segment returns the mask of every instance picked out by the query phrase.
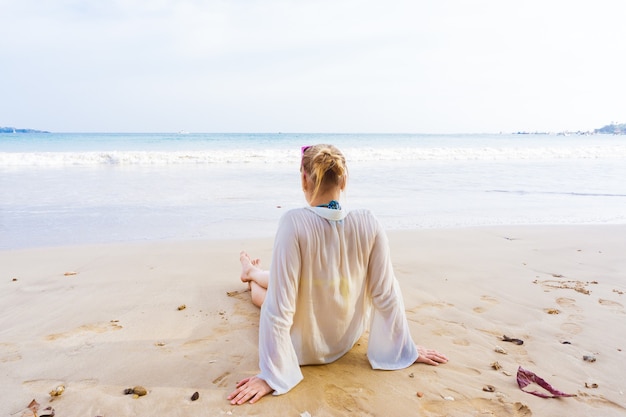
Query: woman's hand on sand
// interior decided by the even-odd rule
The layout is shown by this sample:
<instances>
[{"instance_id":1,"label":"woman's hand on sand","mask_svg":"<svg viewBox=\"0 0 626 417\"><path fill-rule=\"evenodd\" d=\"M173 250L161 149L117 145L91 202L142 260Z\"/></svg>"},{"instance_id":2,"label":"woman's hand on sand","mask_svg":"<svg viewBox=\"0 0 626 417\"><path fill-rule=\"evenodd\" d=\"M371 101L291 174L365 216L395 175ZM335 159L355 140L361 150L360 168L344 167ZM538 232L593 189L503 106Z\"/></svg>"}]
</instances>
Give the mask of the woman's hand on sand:
<instances>
[{"instance_id":1,"label":"woman's hand on sand","mask_svg":"<svg viewBox=\"0 0 626 417\"><path fill-rule=\"evenodd\" d=\"M421 346L416 346L418 351L419 355L415 363L424 363L429 365L433 365L435 366L441 363L447 363L448 359L445 355L440 353L435 350L425 348Z\"/></svg>"},{"instance_id":2,"label":"woman's hand on sand","mask_svg":"<svg viewBox=\"0 0 626 417\"><path fill-rule=\"evenodd\" d=\"M264 396L274 391L263 379L254 376L252 377L243 379L237 383L236 390L231 393L227 398L231 400L231 404L236 405L240 405L249 401L251 405L256 402Z\"/></svg>"}]
</instances>

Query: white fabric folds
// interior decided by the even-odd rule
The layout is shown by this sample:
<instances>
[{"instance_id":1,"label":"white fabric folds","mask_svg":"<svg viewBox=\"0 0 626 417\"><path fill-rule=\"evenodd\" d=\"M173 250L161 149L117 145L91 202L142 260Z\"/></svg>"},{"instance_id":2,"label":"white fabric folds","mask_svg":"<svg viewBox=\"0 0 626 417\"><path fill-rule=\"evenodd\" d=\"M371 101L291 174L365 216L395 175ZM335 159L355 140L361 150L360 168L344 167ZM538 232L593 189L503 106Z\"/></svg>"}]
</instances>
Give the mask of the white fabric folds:
<instances>
[{"instance_id":1,"label":"white fabric folds","mask_svg":"<svg viewBox=\"0 0 626 417\"><path fill-rule=\"evenodd\" d=\"M403 369L414 363L418 354L410 334L400 290L392 268L387 237L378 220L367 210L347 211L316 207L289 210L280 220L273 251L267 295L261 310L259 337L260 376L275 390L276 395L286 393L303 379L299 365L323 364L335 361L350 350L370 324L368 358L373 369Z\"/></svg>"}]
</instances>

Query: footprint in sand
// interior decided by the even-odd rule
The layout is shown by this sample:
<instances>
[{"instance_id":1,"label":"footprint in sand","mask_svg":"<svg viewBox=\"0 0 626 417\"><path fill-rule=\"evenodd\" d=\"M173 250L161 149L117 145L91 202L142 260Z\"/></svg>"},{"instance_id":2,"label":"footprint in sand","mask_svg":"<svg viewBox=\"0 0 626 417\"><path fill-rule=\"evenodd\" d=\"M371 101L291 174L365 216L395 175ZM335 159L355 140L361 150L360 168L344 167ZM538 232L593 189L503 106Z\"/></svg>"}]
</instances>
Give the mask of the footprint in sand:
<instances>
[{"instance_id":1,"label":"footprint in sand","mask_svg":"<svg viewBox=\"0 0 626 417\"><path fill-rule=\"evenodd\" d=\"M104 333L110 331L119 330L123 327L116 322L113 321L108 323L100 323L84 325L70 331L62 333L51 334L46 336L46 340L53 341L71 338L73 337L80 336L90 333Z\"/></svg>"},{"instance_id":2,"label":"footprint in sand","mask_svg":"<svg viewBox=\"0 0 626 417\"><path fill-rule=\"evenodd\" d=\"M219 386L220 387L225 387L228 385L227 382L227 377L231 374L228 371L223 373L212 381L212 383Z\"/></svg>"},{"instance_id":3,"label":"footprint in sand","mask_svg":"<svg viewBox=\"0 0 626 417\"><path fill-rule=\"evenodd\" d=\"M581 326L575 323L568 322L566 323L561 324L560 329L570 335L573 335L581 333L583 329Z\"/></svg>"},{"instance_id":4,"label":"footprint in sand","mask_svg":"<svg viewBox=\"0 0 626 417\"><path fill-rule=\"evenodd\" d=\"M66 390L71 389L79 391L97 386L99 382L97 379L86 379L73 382L69 382L61 380L51 379L38 379L36 380L29 380L22 383L26 388L36 392L48 392L59 385L65 385Z\"/></svg>"},{"instance_id":5,"label":"footprint in sand","mask_svg":"<svg viewBox=\"0 0 626 417\"><path fill-rule=\"evenodd\" d=\"M481 298L481 300L487 302L491 304L499 304L499 302L497 298L487 295L482 295Z\"/></svg>"},{"instance_id":6,"label":"footprint in sand","mask_svg":"<svg viewBox=\"0 0 626 417\"><path fill-rule=\"evenodd\" d=\"M564 297L560 297L556 299L556 303L560 306L564 308L571 308L576 310L577 311L582 311L582 309L576 305L576 300L571 298Z\"/></svg>"},{"instance_id":7,"label":"footprint in sand","mask_svg":"<svg viewBox=\"0 0 626 417\"><path fill-rule=\"evenodd\" d=\"M463 346L469 346L470 344L470 342L466 339L461 339L457 338L452 340L452 343L456 345Z\"/></svg>"},{"instance_id":8,"label":"footprint in sand","mask_svg":"<svg viewBox=\"0 0 626 417\"><path fill-rule=\"evenodd\" d=\"M499 300L494 297L486 295L482 295L481 297L481 301L494 305L499 304ZM482 313L486 311L488 307L479 306L472 309L476 313Z\"/></svg>"},{"instance_id":9,"label":"footprint in sand","mask_svg":"<svg viewBox=\"0 0 626 417\"><path fill-rule=\"evenodd\" d=\"M596 408L604 407L611 408L615 410L618 410L622 413L626 413L626 407L625 407L602 396L598 395L594 395L582 392L579 391L577 397L581 400L586 403L592 404ZM624 415L626 414L619 414Z\"/></svg>"},{"instance_id":10,"label":"footprint in sand","mask_svg":"<svg viewBox=\"0 0 626 417\"><path fill-rule=\"evenodd\" d=\"M0 343L0 363L17 361L22 359L21 354L17 345L10 343Z\"/></svg>"},{"instance_id":11,"label":"footprint in sand","mask_svg":"<svg viewBox=\"0 0 626 417\"><path fill-rule=\"evenodd\" d=\"M330 406L335 409L342 410L346 410L353 411L358 409L358 405L355 398L342 388L336 385L332 384L327 384L324 388L324 398L326 403Z\"/></svg>"},{"instance_id":12,"label":"footprint in sand","mask_svg":"<svg viewBox=\"0 0 626 417\"><path fill-rule=\"evenodd\" d=\"M409 313L416 313L421 310L425 309L434 308L441 308L441 309L445 308L454 307L454 305L453 304L441 301L442 302L428 302L422 303L419 305L406 310L408 314Z\"/></svg>"},{"instance_id":13,"label":"footprint in sand","mask_svg":"<svg viewBox=\"0 0 626 417\"><path fill-rule=\"evenodd\" d=\"M448 368L450 372L455 373L459 373L470 376L470 377L475 376L481 375L482 373L480 370L475 368L463 366L458 366L454 365L456 366L451 366Z\"/></svg>"},{"instance_id":14,"label":"footprint in sand","mask_svg":"<svg viewBox=\"0 0 626 417\"><path fill-rule=\"evenodd\" d=\"M623 308L624 306L620 303L615 301L604 299L599 299L598 301L601 305L610 307Z\"/></svg>"},{"instance_id":15,"label":"footprint in sand","mask_svg":"<svg viewBox=\"0 0 626 417\"><path fill-rule=\"evenodd\" d=\"M508 403L501 400L481 398L471 398L464 400L456 400L453 402L442 399L435 401L425 401L421 403L426 414L421 413L421 415L431 416L452 415L448 412L455 410L480 410L480 415L495 416L528 417L532 416L532 412L528 406L520 402Z\"/></svg>"}]
</instances>

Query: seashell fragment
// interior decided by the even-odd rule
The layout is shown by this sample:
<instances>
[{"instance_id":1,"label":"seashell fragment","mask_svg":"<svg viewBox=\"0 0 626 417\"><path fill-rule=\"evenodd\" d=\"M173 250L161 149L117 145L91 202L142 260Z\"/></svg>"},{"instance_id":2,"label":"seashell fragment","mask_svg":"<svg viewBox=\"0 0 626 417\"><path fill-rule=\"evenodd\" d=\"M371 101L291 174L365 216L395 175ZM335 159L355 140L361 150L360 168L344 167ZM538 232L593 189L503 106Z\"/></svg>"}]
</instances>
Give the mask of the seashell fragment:
<instances>
[{"instance_id":1,"label":"seashell fragment","mask_svg":"<svg viewBox=\"0 0 626 417\"><path fill-rule=\"evenodd\" d=\"M133 387L133 393L136 395L140 396L144 396L147 394L147 390L144 387L140 386L137 386Z\"/></svg>"},{"instance_id":2,"label":"seashell fragment","mask_svg":"<svg viewBox=\"0 0 626 417\"><path fill-rule=\"evenodd\" d=\"M591 362L595 362L596 360L595 356L591 355L584 355L583 358L584 361Z\"/></svg>"},{"instance_id":3,"label":"seashell fragment","mask_svg":"<svg viewBox=\"0 0 626 417\"><path fill-rule=\"evenodd\" d=\"M491 366L494 370L498 370L502 369L502 367L499 363L499 362L496 361L491 364Z\"/></svg>"},{"instance_id":4,"label":"seashell fragment","mask_svg":"<svg viewBox=\"0 0 626 417\"><path fill-rule=\"evenodd\" d=\"M596 383L587 383L586 381L585 386L587 388L598 388L598 384Z\"/></svg>"},{"instance_id":5,"label":"seashell fragment","mask_svg":"<svg viewBox=\"0 0 626 417\"><path fill-rule=\"evenodd\" d=\"M74 271L68 271L64 273L64 276L70 276L77 275L78 273Z\"/></svg>"},{"instance_id":6,"label":"seashell fragment","mask_svg":"<svg viewBox=\"0 0 626 417\"><path fill-rule=\"evenodd\" d=\"M447 401L453 401L455 400L454 397L450 396L444 396L443 399Z\"/></svg>"},{"instance_id":7,"label":"seashell fragment","mask_svg":"<svg viewBox=\"0 0 626 417\"><path fill-rule=\"evenodd\" d=\"M53 390L49 392L50 396L54 397L61 396L63 393L65 389L64 385L59 385Z\"/></svg>"},{"instance_id":8,"label":"seashell fragment","mask_svg":"<svg viewBox=\"0 0 626 417\"><path fill-rule=\"evenodd\" d=\"M49 406L42 410L40 415L38 416L41 417L54 417L55 415L55 409Z\"/></svg>"},{"instance_id":9,"label":"seashell fragment","mask_svg":"<svg viewBox=\"0 0 626 417\"><path fill-rule=\"evenodd\" d=\"M194 392L194 393L191 397L191 401L195 401L199 399L199 394L198 392Z\"/></svg>"},{"instance_id":10,"label":"seashell fragment","mask_svg":"<svg viewBox=\"0 0 626 417\"><path fill-rule=\"evenodd\" d=\"M186 309L186 305L184 304L183 304L177 307L179 308L176 308L180 311Z\"/></svg>"},{"instance_id":11,"label":"seashell fragment","mask_svg":"<svg viewBox=\"0 0 626 417\"><path fill-rule=\"evenodd\" d=\"M505 354L507 354L507 351L501 347L499 346L495 346L494 351L498 353Z\"/></svg>"},{"instance_id":12,"label":"seashell fragment","mask_svg":"<svg viewBox=\"0 0 626 417\"><path fill-rule=\"evenodd\" d=\"M495 387L491 385L485 385L482 389L483 391L488 392L495 392Z\"/></svg>"}]
</instances>

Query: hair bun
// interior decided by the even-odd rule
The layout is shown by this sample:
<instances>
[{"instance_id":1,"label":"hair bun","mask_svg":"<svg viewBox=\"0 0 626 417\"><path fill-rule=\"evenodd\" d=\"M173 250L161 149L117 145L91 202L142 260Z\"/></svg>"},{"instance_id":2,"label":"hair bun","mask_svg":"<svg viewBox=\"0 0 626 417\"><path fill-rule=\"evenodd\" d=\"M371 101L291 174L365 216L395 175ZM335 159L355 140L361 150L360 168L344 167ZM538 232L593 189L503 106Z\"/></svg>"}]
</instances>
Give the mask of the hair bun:
<instances>
[{"instance_id":1,"label":"hair bun","mask_svg":"<svg viewBox=\"0 0 626 417\"><path fill-rule=\"evenodd\" d=\"M345 158L339 149L332 145L326 144L320 144L311 147L302 157L302 168L309 174L315 185L314 192L315 196L320 190L324 192L333 187L344 187L347 174L347 168Z\"/></svg>"}]
</instances>

